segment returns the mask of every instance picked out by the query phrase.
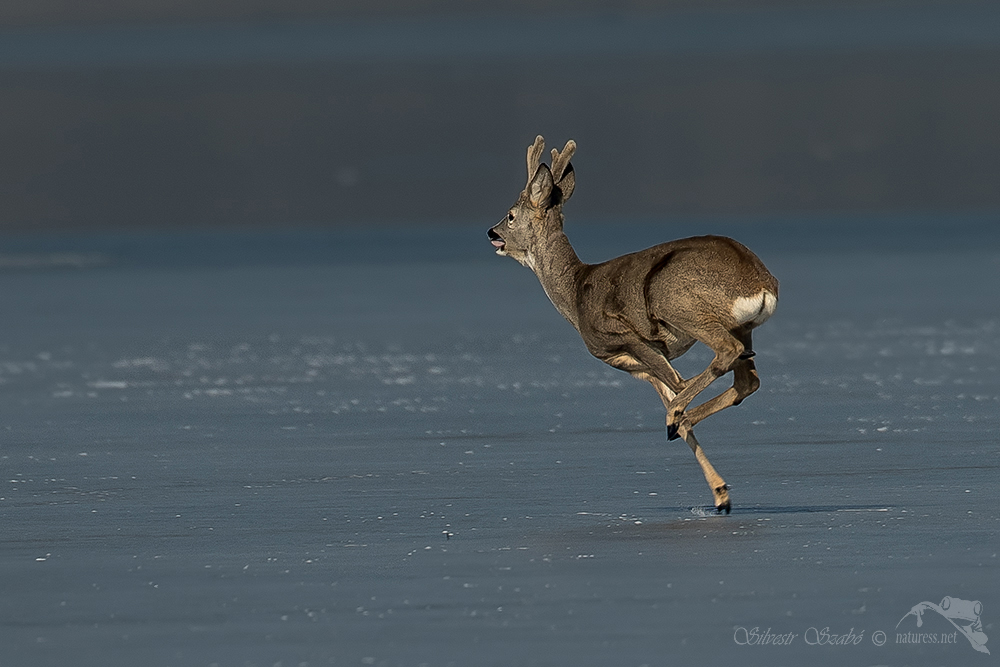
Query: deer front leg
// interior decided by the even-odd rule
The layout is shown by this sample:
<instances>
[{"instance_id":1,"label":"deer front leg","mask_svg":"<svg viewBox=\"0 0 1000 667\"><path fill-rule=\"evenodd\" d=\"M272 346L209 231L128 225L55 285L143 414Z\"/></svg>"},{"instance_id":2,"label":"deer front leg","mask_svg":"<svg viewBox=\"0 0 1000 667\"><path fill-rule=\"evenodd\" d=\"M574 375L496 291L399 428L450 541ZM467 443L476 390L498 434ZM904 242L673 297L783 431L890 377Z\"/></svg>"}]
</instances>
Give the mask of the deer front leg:
<instances>
[{"instance_id":1,"label":"deer front leg","mask_svg":"<svg viewBox=\"0 0 1000 667\"><path fill-rule=\"evenodd\" d=\"M656 382L670 391L672 396L678 394L686 388L689 381L684 379L673 367L663 355L644 345L636 345L609 357L601 357L603 361L613 367L627 372L639 379ZM657 386L657 391L662 395L661 389Z\"/></svg>"},{"instance_id":2,"label":"deer front leg","mask_svg":"<svg viewBox=\"0 0 1000 667\"><path fill-rule=\"evenodd\" d=\"M692 450L702 470L706 480L713 493L716 512L729 514L731 510L731 504L728 491L729 487L708 460L695 437L692 428L685 423L681 428L681 435Z\"/></svg>"},{"instance_id":3,"label":"deer front leg","mask_svg":"<svg viewBox=\"0 0 1000 667\"><path fill-rule=\"evenodd\" d=\"M685 381L673 368L663 356L644 349L634 349L627 353L623 353L604 359L606 363L627 372L638 379L648 381L656 390L669 414L670 407L681 392L685 391L689 381ZM694 435L689 423L685 420L680 430L682 436L694 453L713 495L715 506L718 512L730 513L731 505L728 492L729 487L711 464ZM668 421L668 438L670 433Z\"/></svg>"},{"instance_id":4,"label":"deer front leg","mask_svg":"<svg viewBox=\"0 0 1000 667\"><path fill-rule=\"evenodd\" d=\"M701 468L707 482L713 494L715 507L718 512L730 513L731 505L728 492L730 488L711 464L699 444L688 421L684 420L680 429L680 434L693 452ZM644 379L651 383L667 409L676 396L663 382L647 373L636 371L631 374L640 379Z\"/></svg>"}]
</instances>

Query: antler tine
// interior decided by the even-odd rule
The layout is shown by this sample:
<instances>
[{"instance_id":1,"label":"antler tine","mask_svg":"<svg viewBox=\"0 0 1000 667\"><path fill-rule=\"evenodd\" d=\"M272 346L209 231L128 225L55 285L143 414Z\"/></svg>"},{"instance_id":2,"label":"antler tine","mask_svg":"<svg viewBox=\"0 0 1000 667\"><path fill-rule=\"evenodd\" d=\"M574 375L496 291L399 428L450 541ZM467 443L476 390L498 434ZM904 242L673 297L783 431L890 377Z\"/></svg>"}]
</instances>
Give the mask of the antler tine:
<instances>
[{"instance_id":1,"label":"antler tine","mask_svg":"<svg viewBox=\"0 0 1000 667\"><path fill-rule=\"evenodd\" d=\"M571 139L566 144L562 152L557 151L554 147L551 152L552 159L551 168L554 181L558 183L563 177L572 157L576 149L576 143Z\"/></svg>"},{"instance_id":2,"label":"antler tine","mask_svg":"<svg viewBox=\"0 0 1000 667\"><path fill-rule=\"evenodd\" d=\"M539 134L532 145L528 147L527 156L527 178L529 183L532 180L540 164L541 157L544 151L544 138Z\"/></svg>"}]
</instances>

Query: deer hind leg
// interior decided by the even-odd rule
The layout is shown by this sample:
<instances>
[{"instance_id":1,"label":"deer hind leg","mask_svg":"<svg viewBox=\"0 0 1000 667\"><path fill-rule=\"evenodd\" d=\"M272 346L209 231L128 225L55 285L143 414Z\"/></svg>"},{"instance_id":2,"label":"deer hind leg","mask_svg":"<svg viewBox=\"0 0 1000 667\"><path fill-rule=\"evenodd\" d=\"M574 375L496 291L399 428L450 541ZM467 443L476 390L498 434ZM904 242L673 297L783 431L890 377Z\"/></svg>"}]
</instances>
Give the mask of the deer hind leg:
<instances>
[{"instance_id":1,"label":"deer hind leg","mask_svg":"<svg viewBox=\"0 0 1000 667\"><path fill-rule=\"evenodd\" d=\"M744 347L744 351L733 365L734 380L733 386L718 396L688 411L685 417L692 427L709 416L726 408L740 404L742 400L756 391L760 385L760 381L756 371L753 358L751 333L748 331L740 337Z\"/></svg>"},{"instance_id":2,"label":"deer hind leg","mask_svg":"<svg viewBox=\"0 0 1000 667\"><path fill-rule=\"evenodd\" d=\"M728 491L729 487L721 476L714 468L704 453L697 440L690 425L686 421L681 428L681 435L693 452L701 468L707 482L713 494L715 507L718 512L730 513L731 505ZM641 371L631 371L633 376L650 382L659 395L667 410L676 395L664 382L653 376Z\"/></svg>"},{"instance_id":3,"label":"deer hind leg","mask_svg":"<svg viewBox=\"0 0 1000 667\"><path fill-rule=\"evenodd\" d=\"M736 362L750 361L750 358L740 359L746 349L743 342L721 327L698 338L715 352L715 357L706 370L689 380L685 388L672 400L667 408L667 435L670 440L680 437L682 422L687 422L689 429L692 425L684 412L694 398L718 378L733 369ZM734 394L721 398L716 404L716 399L706 402L716 411L733 404L736 394L734 388ZM708 416L711 412L702 416Z\"/></svg>"}]
</instances>

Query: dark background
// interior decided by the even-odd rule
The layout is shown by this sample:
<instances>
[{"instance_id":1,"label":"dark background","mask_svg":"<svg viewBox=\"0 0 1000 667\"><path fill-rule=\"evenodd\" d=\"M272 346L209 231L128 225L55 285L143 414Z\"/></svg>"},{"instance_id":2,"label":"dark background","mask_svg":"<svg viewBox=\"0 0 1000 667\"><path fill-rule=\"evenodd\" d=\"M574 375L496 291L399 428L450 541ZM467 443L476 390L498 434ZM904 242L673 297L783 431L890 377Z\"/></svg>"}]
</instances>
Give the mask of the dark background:
<instances>
[{"instance_id":1,"label":"dark background","mask_svg":"<svg viewBox=\"0 0 1000 667\"><path fill-rule=\"evenodd\" d=\"M499 217L524 183L524 149L538 132L554 143L577 139L578 190L568 212L575 219L787 216L864 212L990 213L1000 207L1000 9L987 2L682 1L614 2L321 2L313 0L82 2L65 0L8 0L0 5L0 230L18 230L399 222L485 224ZM663 39L628 36L637 24ZM356 40L338 50L345 34Z\"/></svg>"}]
</instances>

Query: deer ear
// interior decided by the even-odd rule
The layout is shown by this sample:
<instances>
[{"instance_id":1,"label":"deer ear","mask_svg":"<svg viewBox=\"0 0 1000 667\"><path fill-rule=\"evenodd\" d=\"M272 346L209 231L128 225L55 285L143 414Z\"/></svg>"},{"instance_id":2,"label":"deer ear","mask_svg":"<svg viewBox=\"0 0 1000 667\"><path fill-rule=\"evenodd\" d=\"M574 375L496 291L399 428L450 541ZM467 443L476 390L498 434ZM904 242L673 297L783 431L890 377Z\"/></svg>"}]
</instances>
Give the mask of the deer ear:
<instances>
[{"instance_id":1,"label":"deer ear","mask_svg":"<svg viewBox=\"0 0 1000 667\"><path fill-rule=\"evenodd\" d=\"M561 194L561 201L565 202L571 197L575 188L575 173L571 164L566 169L563 178L558 182L557 186Z\"/></svg>"},{"instance_id":2,"label":"deer ear","mask_svg":"<svg viewBox=\"0 0 1000 667\"><path fill-rule=\"evenodd\" d=\"M528 186L527 193L532 206L539 208L549 208L552 193L554 185L552 176L548 166L542 163L536 171L534 176Z\"/></svg>"}]
</instances>

